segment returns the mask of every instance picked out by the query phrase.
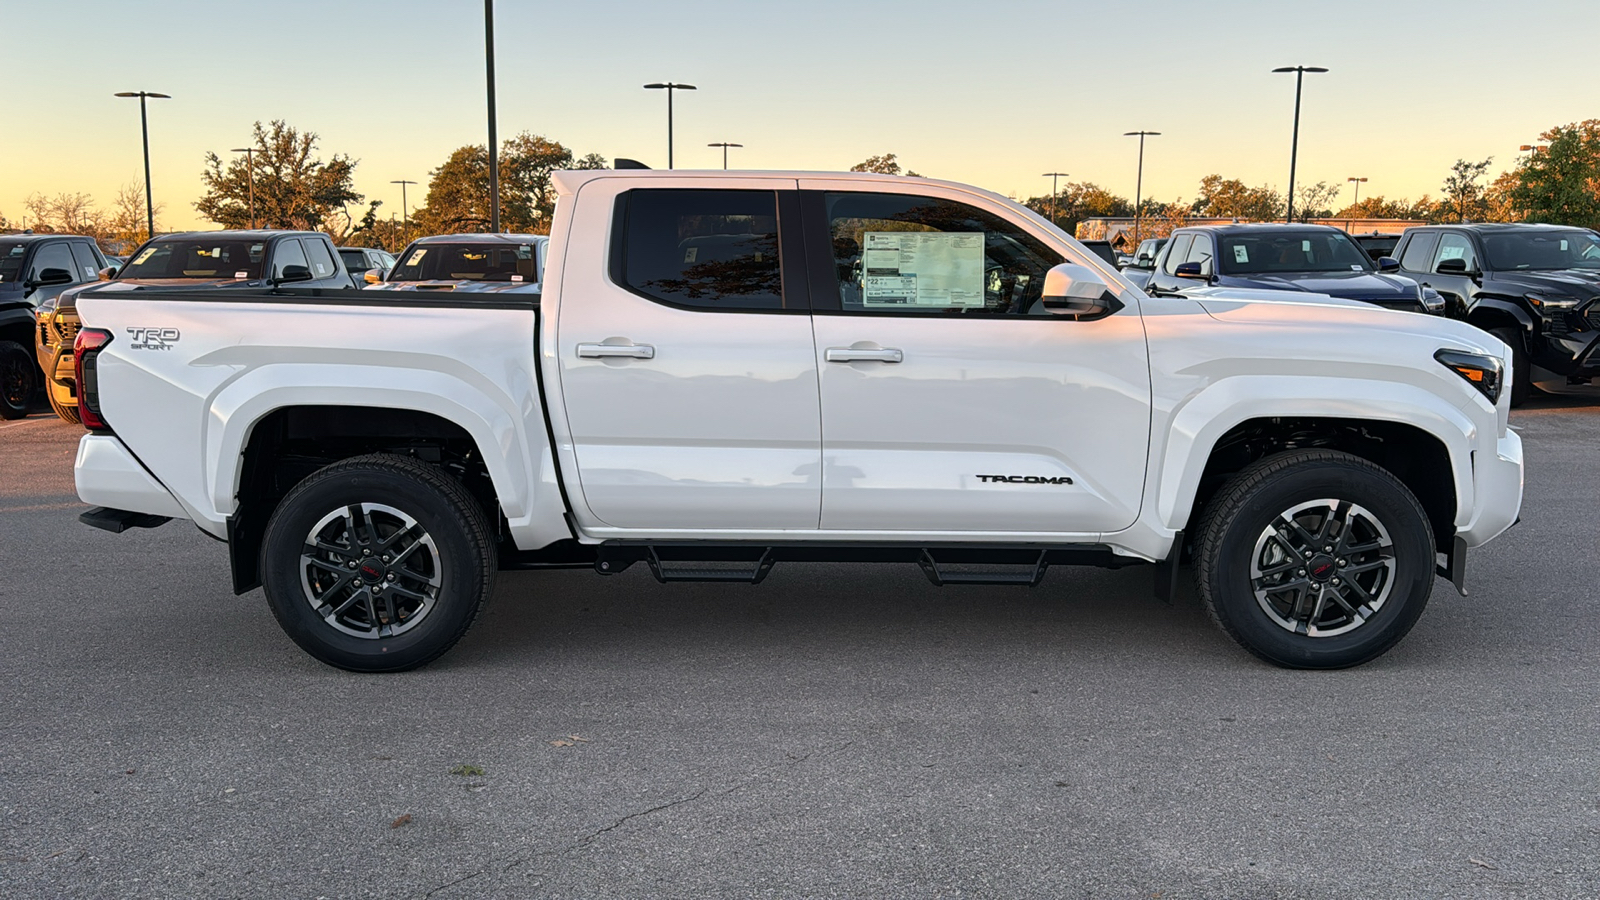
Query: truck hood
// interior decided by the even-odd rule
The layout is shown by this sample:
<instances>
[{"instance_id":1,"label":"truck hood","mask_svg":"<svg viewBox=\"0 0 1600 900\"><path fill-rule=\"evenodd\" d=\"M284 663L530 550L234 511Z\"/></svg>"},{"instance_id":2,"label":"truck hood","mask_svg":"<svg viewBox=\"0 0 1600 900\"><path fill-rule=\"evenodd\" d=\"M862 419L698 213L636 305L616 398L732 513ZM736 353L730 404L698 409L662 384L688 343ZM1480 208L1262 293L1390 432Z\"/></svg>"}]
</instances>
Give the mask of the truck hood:
<instances>
[{"instance_id":1,"label":"truck hood","mask_svg":"<svg viewBox=\"0 0 1600 900\"><path fill-rule=\"evenodd\" d=\"M1221 276L1220 286L1250 287L1284 291L1301 291L1348 299L1380 303L1417 303L1417 283L1410 278L1377 273L1352 271L1348 272L1288 273L1279 275Z\"/></svg>"},{"instance_id":2,"label":"truck hood","mask_svg":"<svg viewBox=\"0 0 1600 900\"><path fill-rule=\"evenodd\" d=\"M1493 285L1507 289L1577 298L1584 301L1600 295L1600 271L1569 269L1542 271L1501 271L1490 273L1485 280Z\"/></svg>"},{"instance_id":3,"label":"truck hood","mask_svg":"<svg viewBox=\"0 0 1600 900\"><path fill-rule=\"evenodd\" d=\"M537 282L519 282L456 280L433 280L429 281L388 281L366 287L365 289L418 291L432 291L460 293L540 293L541 285Z\"/></svg>"},{"instance_id":4,"label":"truck hood","mask_svg":"<svg viewBox=\"0 0 1600 900\"><path fill-rule=\"evenodd\" d=\"M1341 332L1358 341L1377 330L1389 335L1409 334L1444 347L1503 357L1506 351L1504 344L1486 332L1465 323L1438 316L1425 316L1327 295L1310 294L1302 290L1278 291L1209 287L1183 292L1185 296L1195 301L1214 319L1233 324L1257 325L1277 329L1313 330L1330 336Z\"/></svg>"}]
</instances>

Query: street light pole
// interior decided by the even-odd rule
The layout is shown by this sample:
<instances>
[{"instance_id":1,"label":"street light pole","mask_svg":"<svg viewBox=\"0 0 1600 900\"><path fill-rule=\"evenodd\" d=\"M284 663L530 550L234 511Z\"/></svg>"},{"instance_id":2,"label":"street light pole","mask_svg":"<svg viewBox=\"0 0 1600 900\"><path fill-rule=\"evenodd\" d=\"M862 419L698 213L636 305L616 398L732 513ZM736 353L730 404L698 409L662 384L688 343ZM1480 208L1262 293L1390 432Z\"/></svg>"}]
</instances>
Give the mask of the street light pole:
<instances>
[{"instance_id":1,"label":"street light pole","mask_svg":"<svg viewBox=\"0 0 1600 900\"><path fill-rule=\"evenodd\" d=\"M135 92L118 92L113 96L129 98L137 97L140 102L145 180L147 199L147 238L153 238L153 203L150 176L146 98L171 99L170 95L154 92L139 91Z\"/></svg>"},{"instance_id":2,"label":"street light pole","mask_svg":"<svg viewBox=\"0 0 1600 900\"><path fill-rule=\"evenodd\" d=\"M1051 224L1056 224L1057 212L1057 200L1058 192L1057 181L1059 177L1066 177L1069 173L1055 172L1042 173L1041 177L1052 177L1052 188L1050 209L1051 213L1050 218Z\"/></svg>"},{"instance_id":3,"label":"street light pole","mask_svg":"<svg viewBox=\"0 0 1600 900\"><path fill-rule=\"evenodd\" d=\"M1134 253L1140 244L1142 217L1142 168L1145 140L1146 136L1160 136L1160 132L1140 130L1140 131L1124 133L1124 136L1137 136L1139 140L1138 163L1136 181Z\"/></svg>"},{"instance_id":4,"label":"street light pole","mask_svg":"<svg viewBox=\"0 0 1600 900\"><path fill-rule=\"evenodd\" d=\"M698 90L694 85L666 82L664 83L653 83L644 85L644 89L666 89L668 99L668 166L669 170L673 168L673 90Z\"/></svg>"},{"instance_id":5,"label":"street light pole","mask_svg":"<svg viewBox=\"0 0 1600 900\"><path fill-rule=\"evenodd\" d=\"M742 149L743 145L738 143L718 142L708 143L707 147L721 147L723 151L723 169L728 170L728 155L727 151L730 147Z\"/></svg>"},{"instance_id":6,"label":"street light pole","mask_svg":"<svg viewBox=\"0 0 1600 900\"><path fill-rule=\"evenodd\" d=\"M249 189L250 227L253 231L256 227L256 210L254 198L253 179L253 147L247 148L234 148L229 152L243 152L247 154L247 165Z\"/></svg>"},{"instance_id":7,"label":"street light pole","mask_svg":"<svg viewBox=\"0 0 1600 900\"><path fill-rule=\"evenodd\" d=\"M408 235L409 232L408 217L409 209L407 199L407 186L418 183L414 181L401 179L402 180L393 180L389 183L402 185L402 207L403 229Z\"/></svg>"},{"instance_id":8,"label":"street light pole","mask_svg":"<svg viewBox=\"0 0 1600 900\"><path fill-rule=\"evenodd\" d=\"M491 232L500 233L500 208L495 87L493 18L493 0L485 0L485 27L488 139L488 159L491 197L490 198Z\"/></svg>"},{"instance_id":9,"label":"street light pole","mask_svg":"<svg viewBox=\"0 0 1600 900\"><path fill-rule=\"evenodd\" d=\"M1293 223L1294 192L1297 155L1298 131L1303 73L1327 73L1329 69L1321 67L1293 66L1295 67L1281 67L1273 69L1272 73L1283 73L1292 72L1296 73L1296 88L1293 133L1291 151L1291 164L1288 193L1286 223Z\"/></svg>"}]
</instances>

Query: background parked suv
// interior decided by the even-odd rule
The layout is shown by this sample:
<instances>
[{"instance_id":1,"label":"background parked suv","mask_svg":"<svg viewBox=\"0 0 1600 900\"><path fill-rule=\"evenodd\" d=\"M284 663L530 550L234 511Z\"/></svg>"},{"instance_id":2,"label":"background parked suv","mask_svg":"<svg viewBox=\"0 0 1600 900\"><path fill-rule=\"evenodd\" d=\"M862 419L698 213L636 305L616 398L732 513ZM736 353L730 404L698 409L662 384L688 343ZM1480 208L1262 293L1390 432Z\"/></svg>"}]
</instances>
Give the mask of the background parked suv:
<instances>
[{"instance_id":1,"label":"background parked suv","mask_svg":"<svg viewBox=\"0 0 1600 900\"><path fill-rule=\"evenodd\" d=\"M1567 226L1512 224L1482 224L1408 228L1399 247L1401 270L1445 297L1448 315L1465 320L1501 338L1514 350L1512 404L1524 402L1534 381L1558 389L1564 385L1590 384L1600 373L1600 233Z\"/></svg>"},{"instance_id":2,"label":"background parked suv","mask_svg":"<svg viewBox=\"0 0 1600 900\"><path fill-rule=\"evenodd\" d=\"M56 415L70 422L80 421L72 349L80 323L75 304L77 296L84 291L129 291L157 285L167 289L258 289L292 284L297 287L346 288L356 287L327 235L315 232L251 230L181 233L159 237L142 245L122 268L105 270L108 282L74 286L40 306L36 353L47 379L46 394Z\"/></svg>"},{"instance_id":3,"label":"background parked suv","mask_svg":"<svg viewBox=\"0 0 1600 900\"><path fill-rule=\"evenodd\" d=\"M99 270L105 266L104 259L92 238L74 235L47 234L41 235L0 235L0 418L12 419L25 415L41 384L40 370L28 348L35 343L35 330L40 327L35 315L36 307L73 285L94 281Z\"/></svg>"},{"instance_id":4,"label":"background parked suv","mask_svg":"<svg viewBox=\"0 0 1600 900\"><path fill-rule=\"evenodd\" d=\"M1367 302L1392 309L1423 313L1442 313L1443 301L1410 278L1391 274L1399 264L1390 258L1376 265L1346 232L1329 226L1278 224L1232 224L1176 229L1149 279L1148 293L1174 295L1198 284L1239 288L1302 291Z\"/></svg>"},{"instance_id":5,"label":"background parked suv","mask_svg":"<svg viewBox=\"0 0 1600 900\"><path fill-rule=\"evenodd\" d=\"M375 270L379 272L393 267L396 263L395 257L380 249L356 247L340 247L339 255L347 270L358 287L365 283L365 276L368 271Z\"/></svg>"}]
</instances>

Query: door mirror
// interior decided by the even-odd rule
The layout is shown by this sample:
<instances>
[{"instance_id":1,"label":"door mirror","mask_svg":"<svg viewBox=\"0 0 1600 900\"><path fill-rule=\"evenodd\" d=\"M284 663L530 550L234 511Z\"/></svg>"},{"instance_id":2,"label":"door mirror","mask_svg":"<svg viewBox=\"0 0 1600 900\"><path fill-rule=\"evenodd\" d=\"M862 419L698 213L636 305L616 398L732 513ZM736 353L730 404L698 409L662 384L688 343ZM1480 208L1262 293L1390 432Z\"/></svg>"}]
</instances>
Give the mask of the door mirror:
<instances>
[{"instance_id":1,"label":"door mirror","mask_svg":"<svg viewBox=\"0 0 1600 900\"><path fill-rule=\"evenodd\" d=\"M284 266L279 276L274 282L279 284L312 280L312 274L308 266L290 264Z\"/></svg>"},{"instance_id":2,"label":"door mirror","mask_svg":"<svg viewBox=\"0 0 1600 900\"><path fill-rule=\"evenodd\" d=\"M1178 278L1199 279L1204 279L1208 277L1203 273L1201 263L1197 262L1185 262L1179 264L1174 273Z\"/></svg>"},{"instance_id":3,"label":"door mirror","mask_svg":"<svg viewBox=\"0 0 1600 900\"><path fill-rule=\"evenodd\" d=\"M119 271L117 266L113 265L100 269L97 275L98 280L103 281L108 281L115 278Z\"/></svg>"},{"instance_id":4,"label":"door mirror","mask_svg":"<svg viewBox=\"0 0 1600 900\"><path fill-rule=\"evenodd\" d=\"M1154 259L1148 254L1138 254L1136 265L1141 268L1149 268L1153 267Z\"/></svg>"},{"instance_id":5,"label":"door mirror","mask_svg":"<svg viewBox=\"0 0 1600 900\"><path fill-rule=\"evenodd\" d=\"M1393 257L1383 256L1376 260L1378 271L1382 273L1390 273L1398 271L1400 267L1399 261Z\"/></svg>"},{"instance_id":6,"label":"door mirror","mask_svg":"<svg viewBox=\"0 0 1600 900\"><path fill-rule=\"evenodd\" d=\"M44 268L34 281L35 286L41 287L68 284L72 282L73 278L72 274L68 269L54 268Z\"/></svg>"},{"instance_id":7,"label":"door mirror","mask_svg":"<svg viewBox=\"0 0 1600 900\"><path fill-rule=\"evenodd\" d=\"M1063 263L1053 267L1045 274L1041 302L1047 311L1056 315L1067 315L1083 318L1094 318L1113 313L1123 305L1112 296L1105 281L1093 270L1085 266Z\"/></svg>"},{"instance_id":8,"label":"door mirror","mask_svg":"<svg viewBox=\"0 0 1600 900\"><path fill-rule=\"evenodd\" d=\"M383 282L386 278L389 270L381 268L373 268L366 271L363 276L364 280L367 284L377 284Z\"/></svg>"},{"instance_id":9,"label":"door mirror","mask_svg":"<svg viewBox=\"0 0 1600 900\"><path fill-rule=\"evenodd\" d=\"M1439 274L1466 274L1468 270L1465 258L1457 258L1441 260L1436 267L1435 272Z\"/></svg>"}]
</instances>

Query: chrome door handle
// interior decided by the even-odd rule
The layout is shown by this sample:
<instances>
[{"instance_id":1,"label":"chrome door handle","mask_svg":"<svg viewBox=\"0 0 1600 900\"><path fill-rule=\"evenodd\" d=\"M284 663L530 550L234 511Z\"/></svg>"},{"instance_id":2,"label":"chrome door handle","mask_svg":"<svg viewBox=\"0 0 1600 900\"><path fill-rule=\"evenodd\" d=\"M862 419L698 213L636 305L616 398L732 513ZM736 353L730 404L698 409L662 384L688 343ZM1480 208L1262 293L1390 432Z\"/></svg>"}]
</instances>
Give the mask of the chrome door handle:
<instances>
[{"instance_id":1,"label":"chrome door handle","mask_svg":"<svg viewBox=\"0 0 1600 900\"><path fill-rule=\"evenodd\" d=\"M630 344L626 345L595 343L579 343L577 347L577 356L581 358L620 358L653 359L656 351L652 345L644 344Z\"/></svg>"},{"instance_id":2,"label":"chrome door handle","mask_svg":"<svg viewBox=\"0 0 1600 900\"><path fill-rule=\"evenodd\" d=\"M840 362L873 361L894 364L901 363L905 357L902 350L893 348L863 349L836 347L825 349L824 359L828 362Z\"/></svg>"}]
</instances>

